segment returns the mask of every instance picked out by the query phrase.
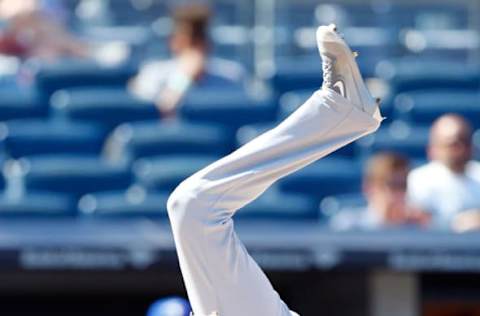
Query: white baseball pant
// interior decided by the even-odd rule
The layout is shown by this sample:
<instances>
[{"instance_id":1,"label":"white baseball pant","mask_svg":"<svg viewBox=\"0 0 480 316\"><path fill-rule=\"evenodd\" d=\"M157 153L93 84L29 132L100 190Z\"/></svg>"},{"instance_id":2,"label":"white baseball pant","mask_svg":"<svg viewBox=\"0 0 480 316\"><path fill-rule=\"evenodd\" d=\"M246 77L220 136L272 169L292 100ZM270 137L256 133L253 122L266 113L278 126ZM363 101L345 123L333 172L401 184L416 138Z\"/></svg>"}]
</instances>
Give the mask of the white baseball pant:
<instances>
[{"instance_id":1,"label":"white baseball pant","mask_svg":"<svg viewBox=\"0 0 480 316\"><path fill-rule=\"evenodd\" d=\"M180 184L171 195L167 206L180 265L194 316L218 315L223 316L288 316L297 315L287 307L260 268L248 253L234 231L232 218L236 211L255 199L277 180L325 156L339 148L363 136L373 132L379 127L381 120L379 111L372 115L363 112L337 93L329 90L317 90L310 99L285 120L275 128L261 135L229 155L199 171Z\"/></svg>"}]
</instances>

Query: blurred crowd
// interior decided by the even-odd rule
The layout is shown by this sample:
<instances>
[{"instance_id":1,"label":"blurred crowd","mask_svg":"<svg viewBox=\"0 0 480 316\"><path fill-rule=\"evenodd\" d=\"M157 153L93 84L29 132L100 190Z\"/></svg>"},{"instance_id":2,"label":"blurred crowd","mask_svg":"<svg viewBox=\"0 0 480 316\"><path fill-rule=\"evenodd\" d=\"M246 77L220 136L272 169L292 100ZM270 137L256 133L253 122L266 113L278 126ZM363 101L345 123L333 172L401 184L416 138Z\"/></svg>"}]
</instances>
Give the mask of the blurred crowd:
<instances>
[{"instance_id":1,"label":"blurred crowd","mask_svg":"<svg viewBox=\"0 0 480 316\"><path fill-rule=\"evenodd\" d=\"M245 72L238 63L210 56L209 30L208 26L211 14L209 7L201 4L188 4L172 10L173 27L168 39L168 46L171 58L164 58L141 61L138 73L128 82L128 90L136 97L154 102L160 113L165 116L173 116L182 98L191 86L200 82L206 86L212 81L219 85L218 80L223 80L227 84L241 84ZM42 63L54 63L65 58L80 58L99 62L108 61L109 54L103 54L109 42L102 43L94 42L71 32L65 22L66 10L60 0L30 0L26 1L2 0L0 4L0 18L3 22L0 37L0 55L17 57L20 63L28 64L29 59ZM106 1L79 1L78 6L88 2L107 3Z\"/></svg>"},{"instance_id":2,"label":"blurred crowd","mask_svg":"<svg viewBox=\"0 0 480 316\"><path fill-rule=\"evenodd\" d=\"M369 159L365 172L363 183L363 190L367 203L366 208L341 210L333 218L331 224L333 228L342 230L356 228L368 230L384 227L401 226L416 226L420 227L447 230L451 229L458 232L480 229L480 163L473 160L472 127L463 117L453 114L447 114L437 119L431 128L429 142L427 150L429 162L416 168L411 169L409 160L400 154L389 152L379 153Z\"/></svg>"},{"instance_id":3,"label":"blurred crowd","mask_svg":"<svg viewBox=\"0 0 480 316\"><path fill-rule=\"evenodd\" d=\"M449 114L440 115L429 128L428 147L423 149L428 153L428 162L418 161L394 150L381 151L369 156L365 164L362 187L363 197L362 203L352 203L329 214L328 225L335 230L392 228L409 227L449 230L460 232L480 229L480 163L474 160L474 132L480 118L459 116L453 104ZM191 92L214 91L212 96L216 96L216 91L232 91L231 102L238 91L245 91L255 76L253 69L232 59L217 57L212 46L210 24L213 12L208 6L200 4L174 5L170 13L171 25L157 20L162 32L169 31L162 45L168 48L168 53L149 58L137 58L135 71L128 75L121 89L126 91L126 96L154 107L161 122L176 122L184 101ZM34 86L40 69L44 66L66 61L83 60L101 64L124 63L130 59L124 47L113 38L104 41L92 40L87 33L72 32L69 9L61 0L0 0L0 72L2 88L11 89L12 85L21 90ZM90 1L77 2L76 11L91 7L99 9L105 1ZM326 7L315 13L320 20L333 18L327 14L333 9ZM62 95L57 93L51 96L46 102L58 103ZM292 79L289 87L303 88L300 80ZM273 84L282 85L288 78L281 81L273 78ZM293 67L287 75L298 73L300 68ZM217 115L214 108L214 113L207 115L207 122ZM272 93L276 98L282 92L280 88ZM372 79L372 88L378 87L378 82ZM119 134L117 129L107 144ZM9 121L13 116L5 118L0 117L0 121ZM11 78L10 85L5 84L5 78ZM258 84L252 93L258 93ZM84 82L83 86L89 86L91 82ZM322 76L318 70L318 80ZM162 130L169 127L161 125ZM480 107L479 103L472 106Z\"/></svg>"}]
</instances>

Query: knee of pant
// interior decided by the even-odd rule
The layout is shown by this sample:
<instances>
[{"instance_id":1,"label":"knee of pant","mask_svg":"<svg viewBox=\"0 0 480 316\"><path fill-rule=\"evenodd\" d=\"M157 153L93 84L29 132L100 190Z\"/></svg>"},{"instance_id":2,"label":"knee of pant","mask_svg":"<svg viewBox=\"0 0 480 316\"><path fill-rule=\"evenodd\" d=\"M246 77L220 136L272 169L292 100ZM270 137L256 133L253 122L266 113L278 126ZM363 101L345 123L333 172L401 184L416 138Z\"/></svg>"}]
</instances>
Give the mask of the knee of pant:
<instances>
[{"instance_id":1,"label":"knee of pant","mask_svg":"<svg viewBox=\"0 0 480 316\"><path fill-rule=\"evenodd\" d=\"M168 197L167 206L168 214L174 230L180 231L184 231L184 227L187 231L193 229L204 220L202 218L204 211L202 205L204 201L198 191L195 182L187 180L176 188L172 194Z\"/></svg>"}]
</instances>

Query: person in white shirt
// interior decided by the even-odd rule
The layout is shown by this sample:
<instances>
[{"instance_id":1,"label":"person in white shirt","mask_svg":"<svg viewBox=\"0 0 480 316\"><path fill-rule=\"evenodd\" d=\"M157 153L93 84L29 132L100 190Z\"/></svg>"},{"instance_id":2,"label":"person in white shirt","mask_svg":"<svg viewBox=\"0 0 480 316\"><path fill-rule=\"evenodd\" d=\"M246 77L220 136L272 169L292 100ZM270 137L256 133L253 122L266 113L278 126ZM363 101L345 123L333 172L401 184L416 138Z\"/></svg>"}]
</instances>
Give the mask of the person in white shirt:
<instances>
[{"instance_id":1,"label":"person in white shirt","mask_svg":"<svg viewBox=\"0 0 480 316\"><path fill-rule=\"evenodd\" d=\"M149 61L142 65L139 72L129 83L129 91L135 96L145 100L154 102L162 117L174 116L183 98L193 85L198 85L201 89L210 84L223 87L228 86L241 85L244 78L244 70L238 63L209 56L208 29L210 14L208 7L200 4L191 4L178 7L175 11L173 17L174 23L173 32L169 41L169 48L174 57L169 60L159 60Z\"/></svg>"},{"instance_id":2,"label":"person in white shirt","mask_svg":"<svg viewBox=\"0 0 480 316\"><path fill-rule=\"evenodd\" d=\"M412 171L408 179L409 190L408 192L411 202L430 212L433 219L432 224L434 228L446 229L453 228L459 230L471 229L480 227L480 218L477 214L480 209L480 163L472 160L473 151L472 140L472 129L468 122L461 116L453 114L446 114L435 121L431 129L428 151L430 162Z\"/></svg>"},{"instance_id":3,"label":"person in white shirt","mask_svg":"<svg viewBox=\"0 0 480 316\"><path fill-rule=\"evenodd\" d=\"M406 197L407 187L407 177L409 170L409 162L407 158L395 153L384 152L372 156L367 163L363 181L363 192L367 203L366 207L359 207L348 209L341 209L337 214L333 216L328 225L335 230L370 230L410 226L425 226L429 221L429 215L408 205Z\"/></svg>"}]
</instances>

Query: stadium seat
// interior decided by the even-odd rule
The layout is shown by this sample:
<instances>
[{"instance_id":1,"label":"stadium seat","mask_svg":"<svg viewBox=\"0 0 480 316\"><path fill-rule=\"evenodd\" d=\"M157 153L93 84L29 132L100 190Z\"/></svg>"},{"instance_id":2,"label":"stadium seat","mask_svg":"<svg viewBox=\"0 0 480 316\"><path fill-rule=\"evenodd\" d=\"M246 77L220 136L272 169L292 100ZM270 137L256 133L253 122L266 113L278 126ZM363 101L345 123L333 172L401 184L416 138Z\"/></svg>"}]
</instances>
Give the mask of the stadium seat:
<instances>
[{"instance_id":1,"label":"stadium seat","mask_svg":"<svg viewBox=\"0 0 480 316\"><path fill-rule=\"evenodd\" d=\"M4 163L6 159L6 157L4 153L0 150L0 195L5 186L5 180L3 172Z\"/></svg>"},{"instance_id":2,"label":"stadium seat","mask_svg":"<svg viewBox=\"0 0 480 316\"><path fill-rule=\"evenodd\" d=\"M20 197L10 197L6 195L0 195L0 219L8 218L29 217L39 217L47 219L54 217L64 217L73 216L75 213L74 202L69 198L58 194L44 193L31 193Z\"/></svg>"},{"instance_id":3,"label":"stadium seat","mask_svg":"<svg viewBox=\"0 0 480 316\"><path fill-rule=\"evenodd\" d=\"M361 185L361 178L362 174L359 162L354 160L345 158L327 157L290 175L279 182L280 187L282 191L287 192L307 194L319 202L324 196L346 193L359 192Z\"/></svg>"},{"instance_id":4,"label":"stadium seat","mask_svg":"<svg viewBox=\"0 0 480 316\"><path fill-rule=\"evenodd\" d=\"M405 91L435 89L464 89L475 90L480 87L480 73L477 67L465 63L448 60L423 59L418 57L405 58L382 62L377 65L376 70L377 76L387 80L394 95Z\"/></svg>"},{"instance_id":5,"label":"stadium seat","mask_svg":"<svg viewBox=\"0 0 480 316\"><path fill-rule=\"evenodd\" d=\"M67 59L51 64L43 64L36 77L36 85L38 90L42 93L43 97L47 100L55 91L75 87L124 87L130 77L135 75L137 70L134 65L126 64L115 66L103 66L92 61L79 60L75 59Z\"/></svg>"},{"instance_id":6,"label":"stadium seat","mask_svg":"<svg viewBox=\"0 0 480 316\"><path fill-rule=\"evenodd\" d=\"M201 89L190 92L180 110L181 117L188 121L197 122L215 123L224 125L234 130L240 126L253 123L271 121L275 119L275 108L272 100L255 100L248 96L245 92L235 88L221 89Z\"/></svg>"},{"instance_id":7,"label":"stadium seat","mask_svg":"<svg viewBox=\"0 0 480 316\"><path fill-rule=\"evenodd\" d=\"M442 115L448 113L456 113L470 120L474 127L480 128L480 99L480 90L476 91L459 91L437 90L431 91L416 91L399 95L396 99L396 106L405 111L413 122L425 125L430 125L436 119Z\"/></svg>"},{"instance_id":8,"label":"stadium seat","mask_svg":"<svg viewBox=\"0 0 480 316\"><path fill-rule=\"evenodd\" d=\"M316 200L304 195L297 194L281 193L273 187L263 194L256 200L246 206L237 212L234 218L236 220L254 219L255 220L273 220L271 221L285 220L289 221L294 220L316 220L318 217L318 204Z\"/></svg>"},{"instance_id":9,"label":"stadium seat","mask_svg":"<svg viewBox=\"0 0 480 316\"><path fill-rule=\"evenodd\" d=\"M276 60L275 71L271 79L271 82L276 92L280 95L288 91L303 89L318 89L322 84L322 67L320 58L317 53L316 55L297 57L281 57Z\"/></svg>"},{"instance_id":10,"label":"stadium seat","mask_svg":"<svg viewBox=\"0 0 480 316\"><path fill-rule=\"evenodd\" d=\"M139 187L134 187L126 191L97 193L95 194L89 194L82 197L79 202L79 210L82 214L92 216L95 218L106 218L110 219L117 218L148 217L163 218L167 218L167 214L166 203L168 198L168 194L164 193L147 192Z\"/></svg>"},{"instance_id":11,"label":"stadium seat","mask_svg":"<svg viewBox=\"0 0 480 316\"><path fill-rule=\"evenodd\" d=\"M275 127L279 123L260 123L258 124L242 126L237 132L236 141L237 139L237 146L241 146L245 144L254 138L271 129ZM350 157L354 157L354 151L355 147L351 144L341 148L333 153L331 154L337 156Z\"/></svg>"},{"instance_id":12,"label":"stadium seat","mask_svg":"<svg viewBox=\"0 0 480 316\"><path fill-rule=\"evenodd\" d=\"M6 152L13 158L42 154L64 154L62 153L98 154L102 147L105 134L105 130L98 125L78 122L68 122L57 120L31 119L25 119L23 120L17 120L0 123L0 130L5 130L4 137L0 136L0 146L4 147Z\"/></svg>"},{"instance_id":13,"label":"stadium seat","mask_svg":"<svg viewBox=\"0 0 480 316\"><path fill-rule=\"evenodd\" d=\"M400 29L408 27L415 27L420 29L431 28L460 29L468 28L468 6L457 5L456 3L436 3L432 5L426 2L424 3L405 3L399 2L390 6L388 17L391 25L395 25L397 29Z\"/></svg>"},{"instance_id":14,"label":"stadium seat","mask_svg":"<svg viewBox=\"0 0 480 316\"><path fill-rule=\"evenodd\" d=\"M151 122L140 122L124 124L120 126L116 129L108 142L110 149L108 154L110 159L117 161L127 158L134 160L140 158L154 156L165 156L177 154L205 154L224 155L233 149L233 137L229 137L229 133L224 127L211 124L205 124L191 123L179 121L167 121L161 122L153 121Z\"/></svg>"},{"instance_id":15,"label":"stadium seat","mask_svg":"<svg viewBox=\"0 0 480 316\"><path fill-rule=\"evenodd\" d=\"M53 95L51 102L53 107L57 110L57 114L65 117L70 120L84 121L100 123L108 128L113 128L121 123L135 121L153 119L158 119L159 115L157 109L153 104L139 100L130 95L126 90L114 88L79 88L60 91Z\"/></svg>"},{"instance_id":16,"label":"stadium seat","mask_svg":"<svg viewBox=\"0 0 480 316\"><path fill-rule=\"evenodd\" d=\"M217 159L219 156L203 155L180 155L178 156L171 156L164 158L147 158L136 161L133 168L138 183L150 190L166 192L170 192L182 181L194 173Z\"/></svg>"},{"instance_id":17,"label":"stadium seat","mask_svg":"<svg viewBox=\"0 0 480 316\"><path fill-rule=\"evenodd\" d=\"M43 191L58 192L68 194L74 197L78 197L88 193L103 191L108 191L125 189L130 185L132 178L130 170L124 166L113 166L102 161L96 157L78 156L46 156L42 157L34 157L23 160L24 168L24 173L23 180L27 191Z\"/></svg>"},{"instance_id":18,"label":"stadium seat","mask_svg":"<svg viewBox=\"0 0 480 316\"><path fill-rule=\"evenodd\" d=\"M46 116L47 112L47 108L46 104L42 104L39 100L36 93L28 89L23 89L18 88L14 89L4 89L0 90L0 122L8 120L26 118L39 117Z\"/></svg>"},{"instance_id":19,"label":"stadium seat","mask_svg":"<svg viewBox=\"0 0 480 316\"><path fill-rule=\"evenodd\" d=\"M320 204L320 209L321 215L327 218L331 217L335 215L342 210L346 210L359 209L367 206L367 201L362 193L358 192L359 193L351 193L328 196L323 199Z\"/></svg>"},{"instance_id":20,"label":"stadium seat","mask_svg":"<svg viewBox=\"0 0 480 316\"><path fill-rule=\"evenodd\" d=\"M429 126L411 126L401 122L397 122L381 128L377 132L357 141L356 144L364 155L368 155L376 152L387 151L396 152L404 155L412 159L425 159L429 135Z\"/></svg>"}]
</instances>

